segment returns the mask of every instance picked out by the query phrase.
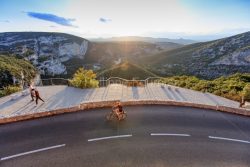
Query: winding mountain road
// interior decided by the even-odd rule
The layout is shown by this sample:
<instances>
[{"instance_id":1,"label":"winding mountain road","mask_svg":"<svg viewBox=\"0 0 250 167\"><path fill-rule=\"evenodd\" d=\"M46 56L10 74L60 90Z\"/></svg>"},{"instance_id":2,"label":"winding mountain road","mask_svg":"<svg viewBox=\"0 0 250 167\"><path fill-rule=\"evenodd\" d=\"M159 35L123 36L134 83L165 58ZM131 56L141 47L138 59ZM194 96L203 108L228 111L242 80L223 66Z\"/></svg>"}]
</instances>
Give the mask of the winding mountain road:
<instances>
[{"instance_id":1,"label":"winding mountain road","mask_svg":"<svg viewBox=\"0 0 250 167\"><path fill-rule=\"evenodd\" d=\"M97 109L74 113L67 114L27 121L3 125L0 126L0 167L33 166L51 166L55 167L72 166L76 167L91 166L105 166L109 167L126 166L147 166L203 166L226 167L239 166L250 167L250 121L248 117L219 112L211 110L200 109L188 107L179 107L169 106L154 105L150 106L138 106L124 107L128 114L127 120L121 122L113 121L109 122L105 121L105 116L111 109Z\"/></svg>"}]
</instances>

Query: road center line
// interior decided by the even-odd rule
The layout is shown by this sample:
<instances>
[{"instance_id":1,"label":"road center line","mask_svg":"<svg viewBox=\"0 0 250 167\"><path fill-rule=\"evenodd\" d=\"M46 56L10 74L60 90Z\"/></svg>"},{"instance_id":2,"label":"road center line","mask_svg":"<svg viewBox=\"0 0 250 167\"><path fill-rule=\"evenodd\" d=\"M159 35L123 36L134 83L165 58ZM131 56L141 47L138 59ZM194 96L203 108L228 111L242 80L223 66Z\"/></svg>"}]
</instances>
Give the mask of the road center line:
<instances>
[{"instance_id":1,"label":"road center line","mask_svg":"<svg viewBox=\"0 0 250 167\"><path fill-rule=\"evenodd\" d=\"M57 148L66 146L66 144L60 144L62 145L57 145L49 147L39 149L31 151L21 153L5 157L1 158L0 160L2 161L18 157L30 154L44 151Z\"/></svg>"},{"instance_id":2,"label":"road center line","mask_svg":"<svg viewBox=\"0 0 250 167\"><path fill-rule=\"evenodd\" d=\"M223 140L232 141L239 142L246 143L250 144L250 141L241 140L237 139L227 138L222 137L208 136L209 138L214 139Z\"/></svg>"},{"instance_id":3,"label":"road center line","mask_svg":"<svg viewBox=\"0 0 250 167\"><path fill-rule=\"evenodd\" d=\"M125 135L111 136L98 138L88 139L88 142L96 141L110 139L119 138L132 137L132 134L128 134L130 135Z\"/></svg>"},{"instance_id":4,"label":"road center line","mask_svg":"<svg viewBox=\"0 0 250 167\"><path fill-rule=\"evenodd\" d=\"M187 134L178 134L164 133L152 133L149 135L154 136L177 136L188 137L191 135Z\"/></svg>"}]
</instances>

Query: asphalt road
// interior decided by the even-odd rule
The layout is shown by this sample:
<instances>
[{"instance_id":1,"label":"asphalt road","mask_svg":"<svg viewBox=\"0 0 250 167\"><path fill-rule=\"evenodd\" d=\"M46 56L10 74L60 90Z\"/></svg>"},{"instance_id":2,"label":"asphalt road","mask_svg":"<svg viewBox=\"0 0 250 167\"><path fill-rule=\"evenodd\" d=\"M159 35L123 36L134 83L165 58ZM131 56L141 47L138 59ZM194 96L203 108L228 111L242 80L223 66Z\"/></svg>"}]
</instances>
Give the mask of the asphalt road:
<instances>
[{"instance_id":1,"label":"asphalt road","mask_svg":"<svg viewBox=\"0 0 250 167\"><path fill-rule=\"evenodd\" d=\"M225 167L246 166L250 167L250 118L236 115L209 110L182 107L162 106L138 106L134 107L124 107L128 114L127 120L119 123L115 121L111 122L105 122L105 116L111 109L100 109L68 114L28 121L4 125L0 125L0 167L31 167L48 166L59 167L68 166L80 167L89 166L87 167L104 166L110 167L129 166L133 167L140 166L144 167L151 166L155 166L159 167L168 166L190 166L195 167L216 166Z\"/></svg>"}]
</instances>

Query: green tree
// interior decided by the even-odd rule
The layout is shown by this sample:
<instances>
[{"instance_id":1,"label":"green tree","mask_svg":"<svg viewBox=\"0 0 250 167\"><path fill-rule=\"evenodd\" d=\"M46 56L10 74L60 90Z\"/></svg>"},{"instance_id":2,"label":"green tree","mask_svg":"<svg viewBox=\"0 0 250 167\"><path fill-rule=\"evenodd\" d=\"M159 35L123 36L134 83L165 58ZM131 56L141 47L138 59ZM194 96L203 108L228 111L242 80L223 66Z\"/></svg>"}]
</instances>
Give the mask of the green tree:
<instances>
[{"instance_id":1,"label":"green tree","mask_svg":"<svg viewBox=\"0 0 250 167\"><path fill-rule=\"evenodd\" d=\"M204 80L191 76L178 76L168 77L164 79L162 79L162 82L172 85L182 87L199 91L212 93L216 95L222 96L232 100L241 101L241 96L245 97L245 99L249 101L250 99L249 92L248 94L250 87L245 85L250 85L250 73L246 73L242 74L238 73L225 77L221 77L214 80Z\"/></svg>"},{"instance_id":2,"label":"green tree","mask_svg":"<svg viewBox=\"0 0 250 167\"><path fill-rule=\"evenodd\" d=\"M21 73L23 73L25 82L29 82L35 77L37 72L34 66L29 62L25 60L16 58L16 56L6 55L0 55L0 87L2 87L7 86L12 84L12 76L20 80L22 79Z\"/></svg>"},{"instance_id":3,"label":"green tree","mask_svg":"<svg viewBox=\"0 0 250 167\"><path fill-rule=\"evenodd\" d=\"M97 79L96 81L96 74L91 70L86 70L83 68L79 68L74 75L72 80L70 80L70 84L75 87L80 88L93 88L98 87L99 82L98 81Z\"/></svg>"},{"instance_id":4,"label":"green tree","mask_svg":"<svg viewBox=\"0 0 250 167\"><path fill-rule=\"evenodd\" d=\"M250 99L250 84L246 84L246 85L243 90L243 96L245 100L249 101Z\"/></svg>"}]
</instances>

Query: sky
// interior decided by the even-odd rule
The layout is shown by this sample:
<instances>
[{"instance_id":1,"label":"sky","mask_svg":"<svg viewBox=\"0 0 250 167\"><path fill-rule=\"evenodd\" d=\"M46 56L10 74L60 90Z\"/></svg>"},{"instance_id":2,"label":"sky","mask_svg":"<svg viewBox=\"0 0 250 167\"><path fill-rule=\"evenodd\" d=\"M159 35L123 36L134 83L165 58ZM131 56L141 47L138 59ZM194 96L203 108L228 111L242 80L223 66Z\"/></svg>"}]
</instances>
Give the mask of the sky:
<instances>
[{"instance_id":1,"label":"sky","mask_svg":"<svg viewBox=\"0 0 250 167\"><path fill-rule=\"evenodd\" d=\"M168 38L187 38L197 40L207 40L219 38L237 34L243 32L250 31L250 0L0 0L0 32L27 31L36 31L59 32L69 33L86 38L104 38L118 36L142 36Z\"/></svg>"}]
</instances>

